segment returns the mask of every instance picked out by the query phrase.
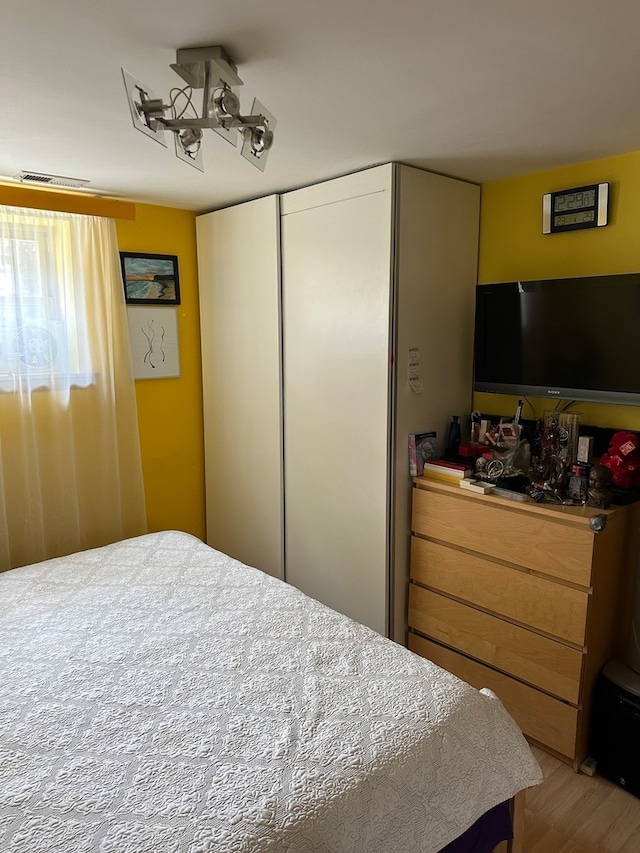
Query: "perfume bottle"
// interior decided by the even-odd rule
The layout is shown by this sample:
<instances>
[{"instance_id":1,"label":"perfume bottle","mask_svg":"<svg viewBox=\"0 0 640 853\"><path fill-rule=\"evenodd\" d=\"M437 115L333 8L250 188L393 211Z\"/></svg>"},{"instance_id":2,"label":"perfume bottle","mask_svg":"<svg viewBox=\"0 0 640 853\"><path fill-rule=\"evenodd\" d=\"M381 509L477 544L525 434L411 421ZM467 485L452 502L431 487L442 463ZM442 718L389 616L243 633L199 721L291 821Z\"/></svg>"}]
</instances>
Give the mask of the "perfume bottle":
<instances>
[{"instance_id":1,"label":"perfume bottle","mask_svg":"<svg viewBox=\"0 0 640 853\"><path fill-rule=\"evenodd\" d=\"M459 416L452 416L452 421L449 428L448 443L448 448L449 452L455 452L456 454L461 442L461 428L459 422Z\"/></svg>"}]
</instances>

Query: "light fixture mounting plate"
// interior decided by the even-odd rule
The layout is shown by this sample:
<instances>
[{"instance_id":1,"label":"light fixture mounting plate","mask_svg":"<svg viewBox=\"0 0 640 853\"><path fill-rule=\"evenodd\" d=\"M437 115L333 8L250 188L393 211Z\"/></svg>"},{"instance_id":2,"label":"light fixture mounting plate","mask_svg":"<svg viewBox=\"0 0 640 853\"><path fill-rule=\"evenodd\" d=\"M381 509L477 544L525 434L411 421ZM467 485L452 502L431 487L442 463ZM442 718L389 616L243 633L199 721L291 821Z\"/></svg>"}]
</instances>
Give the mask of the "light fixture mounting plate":
<instances>
[{"instance_id":1,"label":"light fixture mounting plate","mask_svg":"<svg viewBox=\"0 0 640 853\"><path fill-rule=\"evenodd\" d=\"M207 63L212 63L215 78L212 83L221 80L231 87L243 84L237 73L237 67L222 46L211 46L209 47L197 47L178 49L176 55L176 63L170 66L192 88L199 89L205 87Z\"/></svg>"}]
</instances>

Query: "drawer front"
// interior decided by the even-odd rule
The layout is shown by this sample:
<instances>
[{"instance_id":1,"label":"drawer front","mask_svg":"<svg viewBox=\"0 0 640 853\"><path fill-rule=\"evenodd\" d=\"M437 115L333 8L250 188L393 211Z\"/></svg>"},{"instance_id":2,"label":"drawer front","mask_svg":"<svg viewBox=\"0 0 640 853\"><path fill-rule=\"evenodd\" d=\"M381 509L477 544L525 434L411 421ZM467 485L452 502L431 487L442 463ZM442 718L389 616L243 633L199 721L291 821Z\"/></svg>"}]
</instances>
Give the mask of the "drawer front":
<instances>
[{"instance_id":1,"label":"drawer front","mask_svg":"<svg viewBox=\"0 0 640 853\"><path fill-rule=\"evenodd\" d=\"M436 593L411 584L409 592L409 626L417 631L506 673L574 704L578 704L583 657L581 652Z\"/></svg>"},{"instance_id":2,"label":"drawer front","mask_svg":"<svg viewBox=\"0 0 640 853\"><path fill-rule=\"evenodd\" d=\"M411 578L419 583L487 610L580 646L584 645L589 594L584 591L566 586L441 544L413 536L411 540Z\"/></svg>"},{"instance_id":3,"label":"drawer front","mask_svg":"<svg viewBox=\"0 0 640 853\"><path fill-rule=\"evenodd\" d=\"M566 580L584 586L590 586L594 534L586 528L579 528L556 521L549 516L529 514L521 510L512 511L480 500L466 499L414 487L413 497L412 530L419 534Z\"/></svg>"},{"instance_id":4,"label":"drawer front","mask_svg":"<svg viewBox=\"0 0 640 853\"><path fill-rule=\"evenodd\" d=\"M562 702L465 657L416 635L409 634L409 649L431 660L439 666L453 673L476 688L489 688L498 696L523 733L571 760L575 758L578 710Z\"/></svg>"}]
</instances>

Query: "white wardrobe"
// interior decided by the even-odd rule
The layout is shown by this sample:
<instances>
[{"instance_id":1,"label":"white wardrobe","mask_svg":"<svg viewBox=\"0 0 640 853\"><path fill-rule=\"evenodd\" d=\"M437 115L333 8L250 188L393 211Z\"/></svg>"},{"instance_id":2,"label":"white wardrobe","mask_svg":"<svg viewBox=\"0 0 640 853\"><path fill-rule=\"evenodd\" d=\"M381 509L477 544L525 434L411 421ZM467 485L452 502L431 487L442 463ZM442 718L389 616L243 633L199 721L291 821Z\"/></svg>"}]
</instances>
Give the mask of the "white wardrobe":
<instances>
[{"instance_id":1,"label":"white wardrobe","mask_svg":"<svg viewBox=\"0 0 640 853\"><path fill-rule=\"evenodd\" d=\"M443 452L451 415L458 414L464 424L470 411L474 293L476 278L480 187L476 185L398 164L386 164L313 186L199 216L197 225L204 396L207 521L207 541L216 548L282 578L335 609L404 644L410 524L410 486L407 444L408 434L435 429Z\"/></svg>"}]
</instances>

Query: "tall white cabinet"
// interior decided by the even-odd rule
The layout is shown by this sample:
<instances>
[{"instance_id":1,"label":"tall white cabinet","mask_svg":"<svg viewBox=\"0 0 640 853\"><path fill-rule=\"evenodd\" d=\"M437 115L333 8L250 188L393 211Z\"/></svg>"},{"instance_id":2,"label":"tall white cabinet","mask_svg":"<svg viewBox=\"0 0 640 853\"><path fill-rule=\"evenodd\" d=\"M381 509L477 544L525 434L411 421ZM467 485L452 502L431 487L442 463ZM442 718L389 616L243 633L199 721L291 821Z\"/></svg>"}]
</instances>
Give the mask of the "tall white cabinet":
<instances>
[{"instance_id":1,"label":"tall white cabinet","mask_svg":"<svg viewBox=\"0 0 640 853\"><path fill-rule=\"evenodd\" d=\"M442 451L452 414L468 415L471 401L472 338L480 187L406 166L387 164L313 186L198 217L198 242L206 422L213 418L215 429L205 424L208 543L285 579L313 597L401 642L405 642L411 483L408 469L407 434L436 429ZM234 433L247 423L270 462L262 469L259 451L249 459L246 443L233 445ZM419 387L409 385L409 351L419 354Z\"/></svg>"},{"instance_id":2,"label":"tall white cabinet","mask_svg":"<svg viewBox=\"0 0 640 853\"><path fill-rule=\"evenodd\" d=\"M277 577L283 577L282 445L279 199L272 196L196 218L197 230L203 383L207 542L217 549Z\"/></svg>"}]
</instances>

